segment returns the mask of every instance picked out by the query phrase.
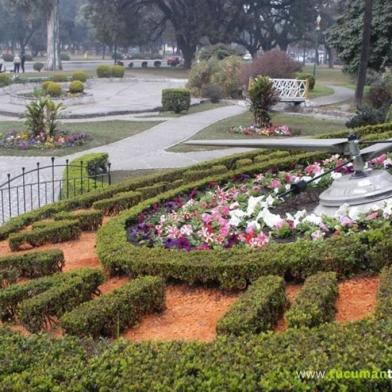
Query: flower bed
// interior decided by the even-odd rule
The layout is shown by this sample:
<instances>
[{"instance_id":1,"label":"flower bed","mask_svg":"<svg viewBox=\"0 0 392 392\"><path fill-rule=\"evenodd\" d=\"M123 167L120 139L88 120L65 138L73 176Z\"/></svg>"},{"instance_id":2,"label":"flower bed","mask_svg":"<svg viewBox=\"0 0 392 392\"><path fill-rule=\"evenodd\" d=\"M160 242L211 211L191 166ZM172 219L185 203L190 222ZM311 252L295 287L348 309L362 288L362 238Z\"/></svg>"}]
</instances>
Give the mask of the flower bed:
<instances>
[{"instance_id":1,"label":"flower bed","mask_svg":"<svg viewBox=\"0 0 392 392\"><path fill-rule=\"evenodd\" d=\"M365 214L360 214L357 208L348 209L346 205L340 209L337 218L319 217L312 213L312 209L317 205L318 193L331 184L332 180L340 177L345 173L352 171L351 165L327 175L321 179L316 178L322 174L342 164L343 160L337 155L330 158L304 166L298 166L291 170L280 171L272 170L252 176L238 176L224 185L216 184L203 191L194 190L185 196L179 196L162 204L154 204L152 208L139 215L137 224L131 225L128 230L128 239L134 245L154 247L158 246L168 249L198 250L227 249L236 246L247 246L253 248L264 248L271 240L282 241L293 241L300 237L315 240L360 231L381 225L384 220L392 217L392 202L387 203L383 209L375 210ZM309 191L293 200L283 201L278 195L286 191L294 184L315 179ZM371 162L373 167L390 167L392 162L385 155Z\"/></svg>"},{"instance_id":2,"label":"flower bed","mask_svg":"<svg viewBox=\"0 0 392 392\"><path fill-rule=\"evenodd\" d=\"M288 137L293 135L292 130L286 125L273 125L269 127L260 128L256 125L249 125L251 126L243 127L244 126L232 127L230 130L231 133L250 136L265 136L269 137L276 136L274 137L284 136Z\"/></svg>"}]
</instances>

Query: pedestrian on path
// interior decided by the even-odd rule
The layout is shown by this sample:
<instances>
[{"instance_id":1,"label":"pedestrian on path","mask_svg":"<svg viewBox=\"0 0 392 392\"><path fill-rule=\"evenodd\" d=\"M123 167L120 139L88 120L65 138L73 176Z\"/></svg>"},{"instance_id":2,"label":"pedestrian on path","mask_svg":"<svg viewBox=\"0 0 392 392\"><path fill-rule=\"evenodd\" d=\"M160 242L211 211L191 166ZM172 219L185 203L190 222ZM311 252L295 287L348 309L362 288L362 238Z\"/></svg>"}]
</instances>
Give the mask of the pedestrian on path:
<instances>
[{"instance_id":1,"label":"pedestrian on path","mask_svg":"<svg viewBox=\"0 0 392 392\"><path fill-rule=\"evenodd\" d=\"M24 53L23 53L21 57L21 68L23 73L25 73L25 65L26 57Z\"/></svg>"},{"instance_id":2,"label":"pedestrian on path","mask_svg":"<svg viewBox=\"0 0 392 392\"><path fill-rule=\"evenodd\" d=\"M14 73L19 73L20 71L21 59L18 54L16 54L13 61L14 67Z\"/></svg>"}]
</instances>

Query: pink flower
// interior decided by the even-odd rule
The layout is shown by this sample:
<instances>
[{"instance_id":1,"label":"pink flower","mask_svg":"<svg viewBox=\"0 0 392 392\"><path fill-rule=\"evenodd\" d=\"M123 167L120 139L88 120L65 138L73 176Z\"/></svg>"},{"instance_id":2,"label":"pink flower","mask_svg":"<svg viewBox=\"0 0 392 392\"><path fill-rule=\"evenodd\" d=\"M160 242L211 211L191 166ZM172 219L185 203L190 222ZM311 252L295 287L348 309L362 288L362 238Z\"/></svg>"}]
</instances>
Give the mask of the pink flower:
<instances>
[{"instance_id":1,"label":"pink flower","mask_svg":"<svg viewBox=\"0 0 392 392\"><path fill-rule=\"evenodd\" d=\"M167 229L168 238L172 239L176 239L180 237L181 236L181 232L180 231L177 227L173 226L169 226Z\"/></svg>"},{"instance_id":2,"label":"pink flower","mask_svg":"<svg viewBox=\"0 0 392 392\"><path fill-rule=\"evenodd\" d=\"M252 247L259 248L263 247L268 244L269 240L269 238L266 234L262 233L261 233L256 237L251 239L249 243Z\"/></svg>"},{"instance_id":3,"label":"pink flower","mask_svg":"<svg viewBox=\"0 0 392 392\"><path fill-rule=\"evenodd\" d=\"M347 216L343 216L339 217L340 224L344 227L352 227L355 222L350 218Z\"/></svg>"},{"instance_id":4,"label":"pink flower","mask_svg":"<svg viewBox=\"0 0 392 392\"><path fill-rule=\"evenodd\" d=\"M387 155L385 154L382 155L376 158L371 161L371 164L376 165L378 165L383 166L386 159L387 159Z\"/></svg>"},{"instance_id":5,"label":"pink flower","mask_svg":"<svg viewBox=\"0 0 392 392\"><path fill-rule=\"evenodd\" d=\"M273 179L271 182L270 187L273 189L279 189L281 186L282 185L279 179Z\"/></svg>"},{"instance_id":6,"label":"pink flower","mask_svg":"<svg viewBox=\"0 0 392 392\"><path fill-rule=\"evenodd\" d=\"M305 172L308 176L317 175L321 173L321 168L319 163L315 163L305 168Z\"/></svg>"},{"instance_id":7,"label":"pink flower","mask_svg":"<svg viewBox=\"0 0 392 392\"><path fill-rule=\"evenodd\" d=\"M188 236L192 234L193 232L193 228L189 225L184 225L180 230L181 234L185 236Z\"/></svg>"},{"instance_id":8,"label":"pink flower","mask_svg":"<svg viewBox=\"0 0 392 392\"><path fill-rule=\"evenodd\" d=\"M213 219L212 215L205 213L202 216L202 220L204 224L208 224L212 222L213 220Z\"/></svg>"},{"instance_id":9,"label":"pink flower","mask_svg":"<svg viewBox=\"0 0 392 392\"><path fill-rule=\"evenodd\" d=\"M379 213L376 211L372 213L367 216L366 218L368 221L375 220L379 218Z\"/></svg>"},{"instance_id":10,"label":"pink flower","mask_svg":"<svg viewBox=\"0 0 392 392\"><path fill-rule=\"evenodd\" d=\"M313 241L321 239L324 237L325 233L324 233L320 230L318 230L311 234L312 240L315 240Z\"/></svg>"},{"instance_id":11,"label":"pink flower","mask_svg":"<svg viewBox=\"0 0 392 392\"><path fill-rule=\"evenodd\" d=\"M285 182L289 184L292 184L294 182L295 178L294 176L289 173L287 173L284 178Z\"/></svg>"}]
</instances>

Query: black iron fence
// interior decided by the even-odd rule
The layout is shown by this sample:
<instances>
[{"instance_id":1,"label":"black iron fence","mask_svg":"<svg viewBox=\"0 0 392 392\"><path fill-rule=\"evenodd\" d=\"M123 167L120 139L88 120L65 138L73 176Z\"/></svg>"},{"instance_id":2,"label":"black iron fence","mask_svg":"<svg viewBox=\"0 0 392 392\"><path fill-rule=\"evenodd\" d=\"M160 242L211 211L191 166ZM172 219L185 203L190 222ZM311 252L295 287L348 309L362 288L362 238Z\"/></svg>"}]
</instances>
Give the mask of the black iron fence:
<instances>
[{"instance_id":1,"label":"black iron fence","mask_svg":"<svg viewBox=\"0 0 392 392\"><path fill-rule=\"evenodd\" d=\"M57 164L55 158L51 157L51 165L43 166L37 161L36 168L27 171L25 167L21 167L21 174L12 177L11 174L7 174L7 181L0 185L0 225L4 223L11 218L40 207L64 199L89 192L112 184L111 167L110 163L98 166L85 165L83 161L78 165L70 164L67 159L64 164Z\"/></svg>"}]
</instances>

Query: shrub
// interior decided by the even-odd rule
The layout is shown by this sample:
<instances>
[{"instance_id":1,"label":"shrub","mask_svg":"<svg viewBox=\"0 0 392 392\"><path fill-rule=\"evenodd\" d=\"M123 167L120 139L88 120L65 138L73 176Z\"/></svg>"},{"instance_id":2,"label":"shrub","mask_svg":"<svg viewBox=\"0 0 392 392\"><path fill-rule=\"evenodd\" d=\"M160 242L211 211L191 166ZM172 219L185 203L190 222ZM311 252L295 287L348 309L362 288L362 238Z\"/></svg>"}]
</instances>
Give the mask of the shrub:
<instances>
[{"instance_id":1,"label":"shrub","mask_svg":"<svg viewBox=\"0 0 392 392\"><path fill-rule=\"evenodd\" d=\"M68 279L53 287L29 299L25 300L18 305L17 312L17 319L31 332L38 332L48 324L53 317L60 317L65 313L73 308L86 301L91 300L93 294L97 292L98 288L103 282L104 278L101 272L92 270L82 270L75 274L72 279Z\"/></svg>"},{"instance_id":2,"label":"shrub","mask_svg":"<svg viewBox=\"0 0 392 392\"><path fill-rule=\"evenodd\" d=\"M386 118L386 120L384 121L388 122L392 122L392 104L389 108Z\"/></svg>"},{"instance_id":3,"label":"shrub","mask_svg":"<svg viewBox=\"0 0 392 392\"><path fill-rule=\"evenodd\" d=\"M78 81L72 81L70 84L69 88L69 92L72 94L80 94L84 92L84 85L82 82Z\"/></svg>"},{"instance_id":4,"label":"shrub","mask_svg":"<svg viewBox=\"0 0 392 392\"><path fill-rule=\"evenodd\" d=\"M46 90L45 90L48 95L52 97L60 97L62 94L62 89L61 85L55 82L48 82L50 83L46 84Z\"/></svg>"},{"instance_id":5,"label":"shrub","mask_svg":"<svg viewBox=\"0 0 392 392\"><path fill-rule=\"evenodd\" d=\"M80 336L91 336L96 339L101 336L110 337L118 337L121 332L130 327L138 323L143 315L153 312L159 312L164 309L165 295L164 281L156 277L145 277L138 278L109 294L103 296L93 301L86 302L64 315L61 319L61 326L67 333Z\"/></svg>"},{"instance_id":6,"label":"shrub","mask_svg":"<svg viewBox=\"0 0 392 392\"><path fill-rule=\"evenodd\" d=\"M392 103L392 91L386 85L382 83L377 83L379 84L372 85L366 95L366 99L373 108L378 109L389 107Z\"/></svg>"},{"instance_id":7,"label":"shrub","mask_svg":"<svg viewBox=\"0 0 392 392\"><path fill-rule=\"evenodd\" d=\"M347 128L356 128L371 125L375 125L384 123L385 117L385 111L382 109L375 109L369 106L362 106L357 109L356 114L353 118L346 123Z\"/></svg>"},{"instance_id":8,"label":"shrub","mask_svg":"<svg viewBox=\"0 0 392 392\"><path fill-rule=\"evenodd\" d=\"M72 74L72 81L79 81L83 83L87 82L88 78L88 76L86 72L82 71L77 71Z\"/></svg>"},{"instance_id":9,"label":"shrub","mask_svg":"<svg viewBox=\"0 0 392 392\"><path fill-rule=\"evenodd\" d=\"M70 55L67 53L61 53L60 56L61 61L70 61L71 59Z\"/></svg>"},{"instance_id":10,"label":"shrub","mask_svg":"<svg viewBox=\"0 0 392 392\"><path fill-rule=\"evenodd\" d=\"M144 68L148 68L148 62L147 61L143 61L141 64L141 67Z\"/></svg>"},{"instance_id":11,"label":"shrub","mask_svg":"<svg viewBox=\"0 0 392 392\"><path fill-rule=\"evenodd\" d=\"M269 111L273 105L277 103L279 99L276 91L273 86L273 82L267 77L263 76L259 76L250 82L249 91L248 91L251 102L251 109L254 115L255 124L259 127L262 128L271 126L271 118L269 114Z\"/></svg>"},{"instance_id":12,"label":"shrub","mask_svg":"<svg viewBox=\"0 0 392 392\"><path fill-rule=\"evenodd\" d=\"M134 63L132 62L131 61L128 65L128 68L133 68L134 67Z\"/></svg>"},{"instance_id":13,"label":"shrub","mask_svg":"<svg viewBox=\"0 0 392 392\"><path fill-rule=\"evenodd\" d=\"M376 306L375 315L377 319L386 319L391 318L392 314L392 267L388 266L390 267L385 267L382 271L380 278L380 284L377 295L377 302Z\"/></svg>"},{"instance_id":14,"label":"shrub","mask_svg":"<svg viewBox=\"0 0 392 392\"><path fill-rule=\"evenodd\" d=\"M44 81L41 85L42 90L45 92L47 92L47 90L49 86L52 82L47 80L48 81Z\"/></svg>"},{"instance_id":15,"label":"shrub","mask_svg":"<svg viewBox=\"0 0 392 392\"><path fill-rule=\"evenodd\" d=\"M304 285L294 302L291 308L286 314L289 327L314 327L320 324L333 320L335 313L335 303L338 295L338 291L336 273L332 272L321 272L306 279Z\"/></svg>"},{"instance_id":16,"label":"shrub","mask_svg":"<svg viewBox=\"0 0 392 392\"><path fill-rule=\"evenodd\" d=\"M306 73L301 72L296 74L296 79L299 80L307 80L308 82L308 86L310 91L314 90L316 84L316 80L314 76L312 74Z\"/></svg>"},{"instance_id":17,"label":"shrub","mask_svg":"<svg viewBox=\"0 0 392 392\"><path fill-rule=\"evenodd\" d=\"M218 72L219 68L218 62L216 59L212 59L208 61L203 61L193 66L190 72L188 81L187 86L190 90L191 88L193 93L194 91L194 95L200 95L203 86L210 84L212 76L214 73Z\"/></svg>"},{"instance_id":18,"label":"shrub","mask_svg":"<svg viewBox=\"0 0 392 392\"><path fill-rule=\"evenodd\" d=\"M108 163L108 154L104 153L90 153L92 154L87 154L75 159L69 163L68 168L64 170L61 194L63 199L72 197L83 194L96 189L106 187L107 185L104 181L104 174L107 173Z\"/></svg>"},{"instance_id":19,"label":"shrub","mask_svg":"<svg viewBox=\"0 0 392 392\"><path fill-rule=\"evenodd\" d=\"M229 311L217 324L217 332L220 334L231 334L238 335L252 333L258 333L272 329L284 311L286 300L284 284L283 278L276 276L268 276L260 278L254 282Z\"/></svg>"},{"instance_id":20,"label":"shrub","mask_svg":"<svg viewBox=\"0 0 392 392\"><path fill-rule=\"evenodd\" d=\"M222 60L228 57L233 56L240 56L241 54L235 49L228 45L221 43L217 44L203 47L201 51L200 50L199 59L201 61L207 61L211 59L211 58L215 58L219 60Z\"/></svg>"},{"instance_id":21,"label":"shrub","mask_svg":"<svg viewBox=\"0 0 392 392\"><path fill-rule=\"evenodd\" d=\"M44 227L38 227L30 231L13 234L9 237L9 246L12 251L16 251L20 250L21 246L26 243L34 247L37 247L47 243L55 243L64 242L77 239L80 237L81 231L77 221L61 221L57 222L49 223Z\"/></svg>"},{"instance_id":22,"label":"shrub","mask_svg":"<svg viewBox=\"0 0 392 392\"><path fill-rule=\"evenodd\" d=\"M264 53L255 59L251 64L247 64L243 66L242 77L241 79L244 85L247 85L250 79L260 75L267 76L273 79L286 78L293 78L296 73L301 71L301 64L300 64L289 57L286 52L276 49Z\"/></svg>"},{"instance_id":23,"label":"shrub","mask_svg":"<svg viewBox=\"0 0 392 392\"><path fill-rule=\"evenodd\" d=\"M160 60L156 60L155 62L154 60L154 67L156 68L160 68L162 66L162 62Z\"/></svg>"},{"instance_id":24,"label":"shrub","mask_svg":"<svg viewBox=\"0 0 392 392\"><path fill-rule=\"evenodd\" d=\"M44 64L40 62L35 62L33 65L33 69L38 72L41 72L44 67Z\"/></svg>"},{"instance_id":25,"label":"shrub","mask_svg":"<svg viewBox=\"0 0 392 392\"><path fill-rule=\"evenodd\" d=\"M85 211L63 212L54 215L54 219L57 221L70 220L76 220L79 222L79 226L82 231L86 231L93 232L97 231L102 224L103 218L103 214L101 211L91 210Z\"/></svg>"},{"instance_id":26,"label":"shrub","mask_svg":"<svg viewBox=\"0 0 392 392\"><path fill-rule=\"evenodd\" d=\"M111 198L98 201L93 203L93 208L97 209L102 211L105 216L117 215L121 211L132 207L138 204L141 200L141 193L132 191L130 192L120 193L115 196Z\"/></svg>"},{"instance_id":27,"label":"shrub","mask_svg":"<svg viewBox=\"0 0 392 392\"><path fill-rule=\"evenodd\" d=\"M2 57L5 62L13 62L14 56L12 53L3 53Z\"/></svg>"},{"instance_id":28,"label":"shrub","mask_svg":"<svg viewBox=\"0 0 392 392\"><path fill-rule=\"evenodd\" d=\"M224 91L222 87L218 84L214 83L210 83L212 84L205 85L202 87L201 92L201 96L205 98L209 98L212 103L218 103L224 96Z\"/></svg>"},{"instance_id":29,"label":"shrub","mask_svg":"<svg viewBox=\"0 0 392 392\"><path fill-rule=\"evenodd\" d=\"M53 274L57 272L61 272L64 265L64 255L62 251L54 249L55 250L42 251L26 253L15 255L0 257L0 273L1 279L0 286L4 287L22 277L27 278L35 278Z\"/></svg>"},{"instance_id":30,"label":"shrub","mask_svg":"<svg viewBox=\"0 0 392 392\"><path fill-rule=\"evenodd\" d=\"M56 73L52 76L51 80L54 82L58 83L67 82L68 80L68 78L66 74L62 73Z\"/></svg>"},{"instance_id":31,"label":"shrub","mask_svg":"<svg viewBox=\"0 0 392 392\"><path fill-rule=\"evenodd\" d=\"M108 65L101 65L97 67L96 72L98 78L110 78L112 75L112 68Z\"/></svg>"},{"instance_id":32,"label":"shrub","mask_svg":"<svg viewBox=\"0 0 392 392\"><path fill-rule=\"evenodd\" d=\"M9 85L13 82L12 81L9 75L8 75L4 73L0 74L0 87L4 87Z\"/></svg>"},{"instance_id":33,"label":"shrub","mask_svg":"<svg viewBox=\"0 0 392 392\"><path fill-rule=\"evenodd\" d=\"M191 101L191 94L189 90L185 89L164 89L162 92L162 101L163 111L172 111L176 113L180 113L184 111L188 111L190 107Z\"/></svg>"},{"instance_id":34,"label":"shrub","mask_svg":"<svg viewBox=\"0 0 392 392\"><path fill-rule=\"evenodd\" d=\"M111 70L111 76L115 78L123 78L125 73L125 69L124 66L118 65L114 65Z\"/></svg>"}]
</instances>

